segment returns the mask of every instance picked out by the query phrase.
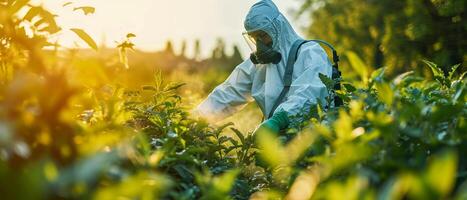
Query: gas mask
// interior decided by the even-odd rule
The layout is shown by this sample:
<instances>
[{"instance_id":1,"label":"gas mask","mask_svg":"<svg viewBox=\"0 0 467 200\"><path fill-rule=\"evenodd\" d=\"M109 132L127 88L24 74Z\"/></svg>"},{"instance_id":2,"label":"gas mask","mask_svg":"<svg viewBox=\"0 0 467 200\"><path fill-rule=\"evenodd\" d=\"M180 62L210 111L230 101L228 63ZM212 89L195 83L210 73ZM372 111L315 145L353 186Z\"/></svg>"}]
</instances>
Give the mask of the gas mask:
<instances>
[{"instance_id":1,"label":"gas mask","mask_svg":"<svg viewBox=\"0 0 467 200\"><path fill-rule=\"evenodd\" d=\"M254 37L247 33L243 34L246 41L253 53L251 53L250 58L251 61L255 64L278 64L281 60L282 58L281 53L273 49L273 45L271 40L268 44L265 41L264 37L269 37L266 33L262 32L261 33L263 34L258 34Z\"/></svg>"}]
</instances>

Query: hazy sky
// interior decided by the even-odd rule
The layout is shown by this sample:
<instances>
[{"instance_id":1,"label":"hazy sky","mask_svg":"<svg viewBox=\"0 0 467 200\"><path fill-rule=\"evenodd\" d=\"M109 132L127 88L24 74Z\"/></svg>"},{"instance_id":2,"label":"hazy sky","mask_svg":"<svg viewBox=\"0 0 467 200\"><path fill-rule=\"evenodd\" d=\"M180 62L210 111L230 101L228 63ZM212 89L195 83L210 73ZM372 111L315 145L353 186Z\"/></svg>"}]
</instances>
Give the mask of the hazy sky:
<instances>
[{"instance_id":1,"label":"hazy sky","mask_svg":"<svg viewBox=\"0 0 467 200\"><path fill-rule=\"evenodd\" d=\"M109 46L115 46L114 41L120 41L127 33L132 32L137 36L133 41L137 48L153 51L163 48L167 40L173 40L175 51L179 49L182 40L186 40L188 45L187 53L191 54L194 40L199 38L205 55L209 53L218 37L225 39L227 45L238 44L242 50L244 56L249 52L241 34L244 30L243 25L243 20L249 8L257 0L83 0L79 1L67 0L35 0L42 3L58 15L57 20L61 26L66 29L63 34L59 36L61 44L72 45L75 40L83 47L86 45L67 29L72 28L84 28L99 44L104 39ZM299 33L297 21L290 15L290 11L300 5L301 0L274 0L278 7L289 19ZM74 6L92 6L96 8L96 13L86 16L77 11L71 12ZM62 7L65 2L74 2L70 6Z\"/></svg>"}]
</instances>

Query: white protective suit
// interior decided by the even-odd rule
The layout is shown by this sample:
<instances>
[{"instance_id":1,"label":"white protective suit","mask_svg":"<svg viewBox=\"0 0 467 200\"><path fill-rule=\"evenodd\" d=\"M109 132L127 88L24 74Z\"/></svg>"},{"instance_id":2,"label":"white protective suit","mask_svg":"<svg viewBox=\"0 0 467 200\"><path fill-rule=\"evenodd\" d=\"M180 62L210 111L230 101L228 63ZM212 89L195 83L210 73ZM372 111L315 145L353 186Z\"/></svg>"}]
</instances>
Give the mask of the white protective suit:
<instances>
[{"instance_id":1,"label":"white protective suit","mask_svg":"<svg viewBox=\"0 0 467 200\"><path fill-rule=\"evenodd\" d=\"M213 90L209 95L195 110L196 113L210 120L216 121L224 118L240 110L246 103L251 102L253 98L261 109L264 116L267 117L271 111L277 98L283 88L283 78L289 51L294 41L301 39L293 29L287 20L279 11L275 4L270 0L262 0L253 5L246 17L244 25L248 33L259 30L265 31L273 40L273 48L281 53L282 57L281 61L277 64L253 64L250 59L245 60L235 68L227 79ZM327 93L326 87L319 78L318 74L321 73L329 77L332 75L332 67L326 53L321 46L314 42L308 42L301 46L297 59L294 66L292 82L289 92L274 112L285 111L289 118L297 114L301 111L309 109L310 105L317 103L317 99L321 99L323 103Z\"/></svg>"}]
</instances>

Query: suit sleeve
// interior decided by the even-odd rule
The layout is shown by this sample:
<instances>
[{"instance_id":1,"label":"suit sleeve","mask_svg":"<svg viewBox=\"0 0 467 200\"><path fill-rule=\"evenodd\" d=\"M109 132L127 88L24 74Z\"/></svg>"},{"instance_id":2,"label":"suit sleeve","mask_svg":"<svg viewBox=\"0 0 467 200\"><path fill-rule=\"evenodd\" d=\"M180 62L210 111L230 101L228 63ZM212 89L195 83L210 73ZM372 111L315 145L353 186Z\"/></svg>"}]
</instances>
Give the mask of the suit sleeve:
<instances>
[{"instance_id":1,"label":"suit sleeve","mask_svg":"<svg viewBox=\"0 0 467 200\"><path fill-rule=\"evenodd\" d=\"M248 59L243 62L237 66L235 68L226 80L215 88L202 103L198 105L194 112L199 115L211 121L217 121L229 116L243 108L245 104L252 101L251 93L252 79L254 72L254 64Z\"/></svg>"}]
</instances>

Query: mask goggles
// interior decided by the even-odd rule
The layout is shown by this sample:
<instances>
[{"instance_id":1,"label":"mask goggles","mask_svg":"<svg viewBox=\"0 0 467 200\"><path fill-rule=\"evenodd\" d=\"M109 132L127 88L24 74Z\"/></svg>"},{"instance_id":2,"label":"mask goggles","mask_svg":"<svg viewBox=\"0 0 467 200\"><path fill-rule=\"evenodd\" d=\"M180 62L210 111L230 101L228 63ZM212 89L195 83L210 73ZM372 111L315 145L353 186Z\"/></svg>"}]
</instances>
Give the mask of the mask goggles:
<instances>
[{"instance_id":1,"label":"mask goggles","mask_svg":"<svg viewBox=\"0 0 467 200\"><path fill-rule=\"evenodd\" d=\"M272 38L264 31L259 30L250 33L246 32L242 34L245 40L252 52L250 56L251 61L255 64L270 64L268 63L278 64L282 57L280 53L276 51L272 48L273 44Z\"/></svg>"}]
</instances>

